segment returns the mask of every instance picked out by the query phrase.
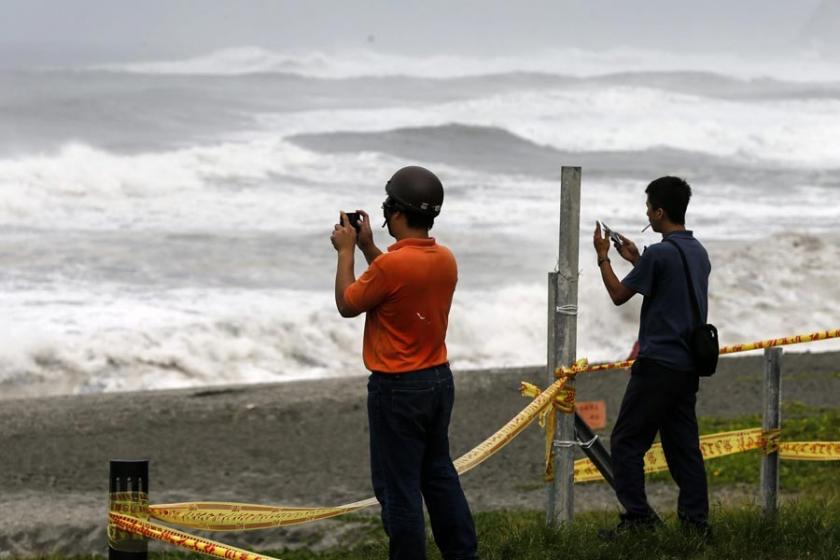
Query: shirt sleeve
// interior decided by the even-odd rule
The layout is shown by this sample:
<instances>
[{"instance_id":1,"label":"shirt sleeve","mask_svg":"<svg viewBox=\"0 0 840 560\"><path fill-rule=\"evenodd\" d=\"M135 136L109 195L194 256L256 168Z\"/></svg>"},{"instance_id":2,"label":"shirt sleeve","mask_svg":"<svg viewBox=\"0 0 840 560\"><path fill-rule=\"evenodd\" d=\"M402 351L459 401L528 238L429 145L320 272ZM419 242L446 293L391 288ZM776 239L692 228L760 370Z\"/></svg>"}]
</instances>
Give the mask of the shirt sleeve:
<instances>
[{"instance_id":1,"label":"shirt sleeve","mask_svg":"<svg viewBox=\"0 0 840 560\"><path fill-rule=\"evenodd\" d=\"M626 287L645 296L649 296L652 292L655 275L655 270L657 259L657 253L652 247L646 249L641 256L632 270L621 282Z\"/></svg>"},{"instance_id":2,"label":"shirt sleeve","mask_svg":"<svg viewBox=\"0 0 840 560\"><path fill-rule=\"evenodd\" d=\"M379 305L387 296L390 290L390 286L388 282L386 273L377 258L369 267L357 280L345 289L344 296L345 302L356 311L361 312L365 312Z\"/></svg>"}]
</instances>

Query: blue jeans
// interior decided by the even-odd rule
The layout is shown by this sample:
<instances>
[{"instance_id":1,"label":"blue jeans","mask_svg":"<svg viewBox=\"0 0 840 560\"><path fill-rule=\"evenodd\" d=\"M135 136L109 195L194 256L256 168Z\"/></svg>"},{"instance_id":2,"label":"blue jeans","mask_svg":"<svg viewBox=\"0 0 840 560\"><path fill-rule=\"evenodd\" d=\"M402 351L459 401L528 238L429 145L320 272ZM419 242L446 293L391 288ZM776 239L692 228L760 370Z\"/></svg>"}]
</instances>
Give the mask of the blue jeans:
<instances>
[{"instance_id":1,"label":"blue jeans","mask_svg":"<svg viewBox=\"0 0 840 560\"><path fill-rule=\"evenodd\" d=\"M371 373L368 385L368 407L372 481L375 494L381 506L384 529L389 538L389 560L424 560L426 542L423 509L425 499L435 540L445 560L471 560L477 558L477 541L472 517L449 453L448 429L454 398L454 385L449 365L444 365L403 374Z\"/></svg>"}]
</instances>

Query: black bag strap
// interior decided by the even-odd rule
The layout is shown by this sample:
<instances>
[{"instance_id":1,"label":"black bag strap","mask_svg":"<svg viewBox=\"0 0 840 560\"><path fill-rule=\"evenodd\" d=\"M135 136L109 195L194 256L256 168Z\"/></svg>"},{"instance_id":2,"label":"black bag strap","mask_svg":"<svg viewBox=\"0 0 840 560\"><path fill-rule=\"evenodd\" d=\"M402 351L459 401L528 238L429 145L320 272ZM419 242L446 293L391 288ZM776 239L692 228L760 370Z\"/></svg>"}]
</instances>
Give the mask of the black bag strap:
<instances>
[{"instance_id":1,"label":"black bag strap","mask_svg":"<svg viewBox=\"0 0 840 560\"><path fill-rule=\"evenodd\" d=\"M700 325L702 321L700 312L699 301L695 292L690 272L685 255L681 247L674 240L665 238L664 241L669 243L678 249L683 265L690 295L692 302L692 308L694 312L696 325Z\"/></svg>"}]
</instances>

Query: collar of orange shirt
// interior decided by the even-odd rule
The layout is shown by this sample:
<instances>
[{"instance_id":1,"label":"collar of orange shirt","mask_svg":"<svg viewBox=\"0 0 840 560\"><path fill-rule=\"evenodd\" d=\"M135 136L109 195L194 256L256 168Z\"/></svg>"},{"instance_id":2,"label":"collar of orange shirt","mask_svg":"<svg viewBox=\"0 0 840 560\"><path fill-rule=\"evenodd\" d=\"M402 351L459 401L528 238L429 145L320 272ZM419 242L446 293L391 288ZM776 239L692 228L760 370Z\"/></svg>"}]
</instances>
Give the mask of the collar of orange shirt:
<instances>
[{"instance_id":1,"label":"collar of orange shirt","mask_svg":"<svg viewBox=\"0 0 840 560\"><path fill-rule=\"evenodd\" d=\"M407 246L432 246L436 244L436 239L431 237L429 238L406 238L399 241L387 247L389 252L394 251Z\"/></svg>"}]
</instances>

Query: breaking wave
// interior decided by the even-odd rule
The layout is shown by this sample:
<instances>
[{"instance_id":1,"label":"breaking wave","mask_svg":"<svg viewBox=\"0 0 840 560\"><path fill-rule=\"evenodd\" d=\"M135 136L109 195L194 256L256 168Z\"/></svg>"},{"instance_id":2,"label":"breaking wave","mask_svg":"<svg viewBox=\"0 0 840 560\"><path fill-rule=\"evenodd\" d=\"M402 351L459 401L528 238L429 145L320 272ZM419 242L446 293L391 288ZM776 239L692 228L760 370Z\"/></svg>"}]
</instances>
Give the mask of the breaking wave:
<instances>
[{"instance_id":1,"label":"breaking wave","mask_svg":"<svg viewBox=\"0 0 840 560\"><path fill-rule=\"evenodd\" d=\"M109 294L106 290L95 293L65 290L58 294L32 292L4 296L3 332L10 333L0 346L0 387L3 397L185 387L238 383L248 383L365 374L360 357L363 319L340 319L328 290L178 290L163 294ZM719 327L723 344L805 332L811 329L837 327L836 301L840 300L840 238L791 233L750 243L716 242L707 244L713 264L710 292L710 319ZM506 284L493 289L458 289L452 310L448 340L451 361L456 369L544 364L546 353L546 295L544 282ZM611 304L593 267L582 268L577 355L594 360L624 359L635 340L640 297L620 309ZM792 351L821 351L840 348L836 340L799 347ZM50 333L42 331L46 315L53 325ZM85 308L84 321L78 319L81 306ZM629 267L617 264L619 275ZM582 261L590 256L584 248ZM129 326L123 318L133 317Z\"/></svg>"}]
</instances>

